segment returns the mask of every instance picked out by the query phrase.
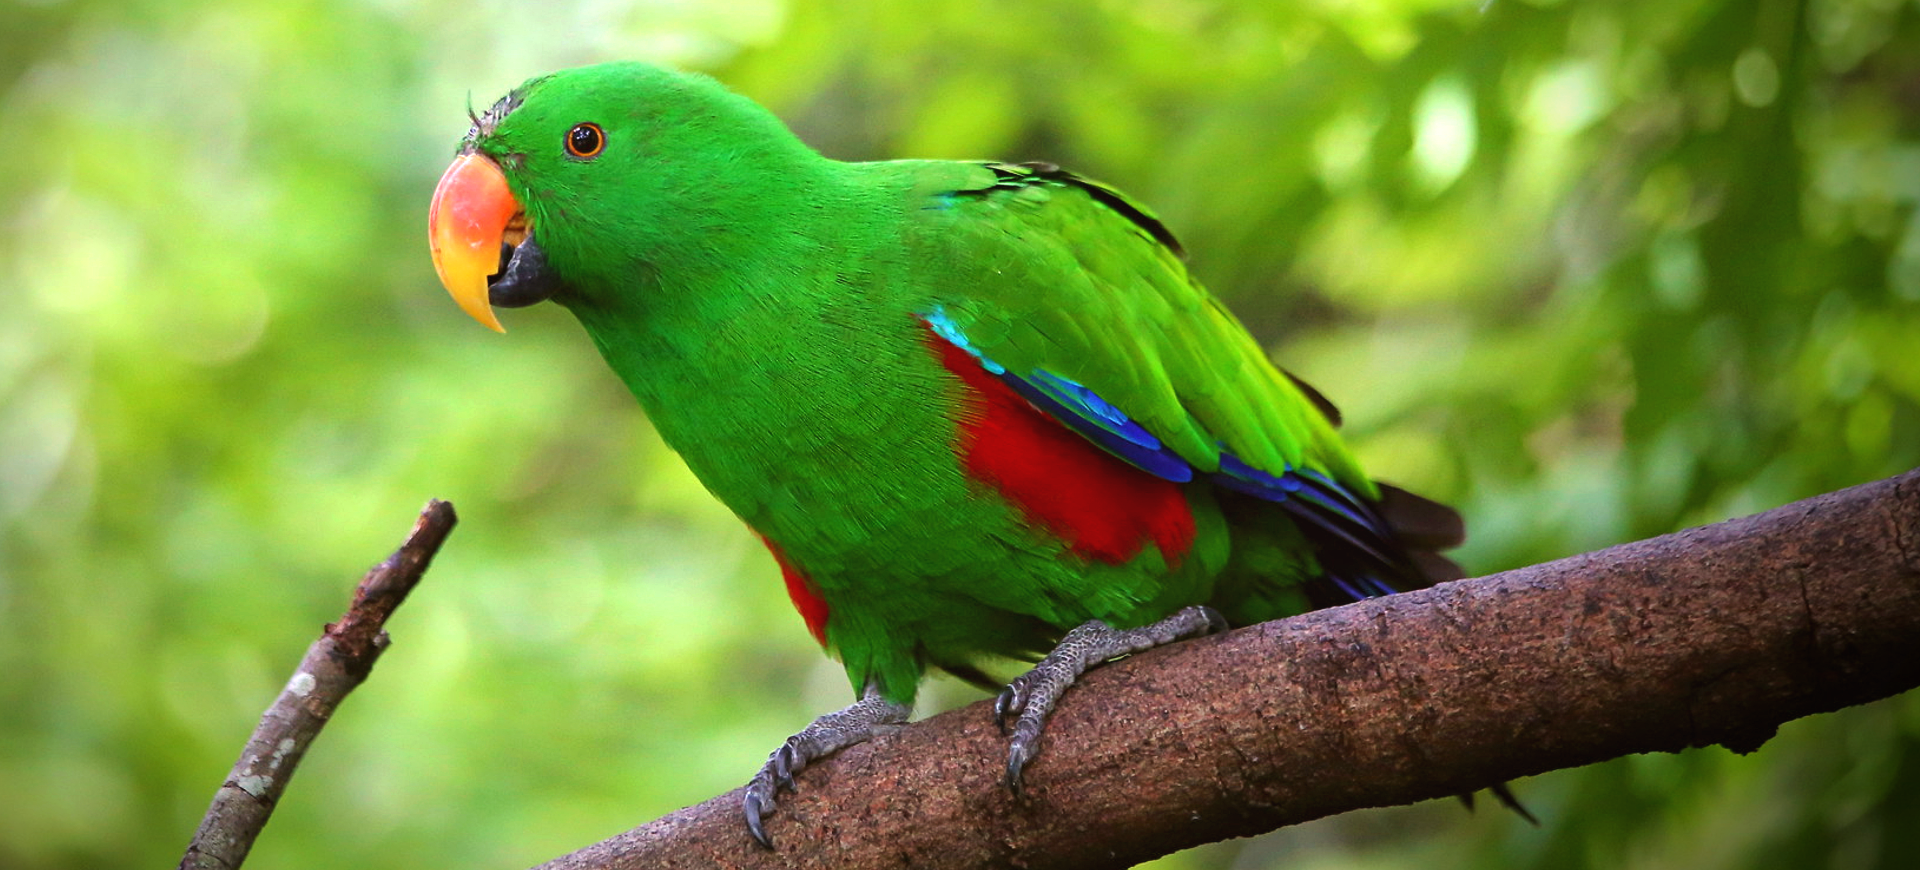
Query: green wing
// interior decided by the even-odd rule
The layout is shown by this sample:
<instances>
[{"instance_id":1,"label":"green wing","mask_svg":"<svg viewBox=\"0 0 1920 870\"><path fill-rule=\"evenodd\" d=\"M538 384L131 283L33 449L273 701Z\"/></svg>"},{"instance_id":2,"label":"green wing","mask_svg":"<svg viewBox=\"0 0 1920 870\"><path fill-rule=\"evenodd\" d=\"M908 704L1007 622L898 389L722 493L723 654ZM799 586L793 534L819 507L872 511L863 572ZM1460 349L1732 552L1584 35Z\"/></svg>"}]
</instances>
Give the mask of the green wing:
<instances>
[{"instance_id":1,"label":"green wing","mask_svg":"<svg viewBox=\"0 0 1920 870\"><path fill-rule=\"evenodd\" d=\"M993 367L1069 404L1091 393L1091 401L1071 409L1108 430L1129 419L1203 476L1247 467L1275 478L1297 471L1316 472L1369 501L1380 497L1335 432L1331 405L1275 367L1237 319L1187 272L1177 240L1150 212L1112 188L1044 164L979 164L949 176L923 214L939 261L936 328ZM1093 438L1113 450L1110 439Z\"/></svg>"}]
</instances>

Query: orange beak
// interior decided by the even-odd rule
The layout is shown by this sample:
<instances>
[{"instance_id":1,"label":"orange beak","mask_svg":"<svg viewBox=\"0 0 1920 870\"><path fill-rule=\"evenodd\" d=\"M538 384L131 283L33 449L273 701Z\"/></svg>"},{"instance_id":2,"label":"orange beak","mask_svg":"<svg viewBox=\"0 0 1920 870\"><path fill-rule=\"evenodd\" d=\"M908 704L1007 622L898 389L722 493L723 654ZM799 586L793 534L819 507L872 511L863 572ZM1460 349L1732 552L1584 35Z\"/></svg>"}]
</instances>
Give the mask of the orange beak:
<instances>
[{"instance_id":1,"label":"orange beak","mask_svg":"<svg viewBox=\"0 0 1920 870\"><path fill-rule=\"evenodd\" d=\"M478 322L500 333L505 331L490 307L488 278L499 270L501 246L509 224L522 210L510 190L501 169L491 159L476 153L465 153L459 156L440 179L432 200L429 215L429 240L436 274L458 305Z\"/></svg>"}]
</instances>

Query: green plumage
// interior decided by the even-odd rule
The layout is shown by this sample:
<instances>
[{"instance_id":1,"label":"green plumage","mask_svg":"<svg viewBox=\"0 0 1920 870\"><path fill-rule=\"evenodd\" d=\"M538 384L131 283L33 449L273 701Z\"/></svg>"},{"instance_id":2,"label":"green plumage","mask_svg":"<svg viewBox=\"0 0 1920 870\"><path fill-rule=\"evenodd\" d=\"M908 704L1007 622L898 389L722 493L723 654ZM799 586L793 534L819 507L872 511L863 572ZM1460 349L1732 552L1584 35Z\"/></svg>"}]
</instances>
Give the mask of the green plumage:
<instances>
[{"instance_id":1,"label":"green plumage","mask_svg":"<svg viewBox=\"0 0 1920 870\"><path fill-rule=\"evenodd\" d=\"M944 161L841 163L815 154L760 107L705 78L619 63L533 79L477 122L468 145L500 164L562 288L553 298L572 310L663 435L714 494L774 545L826 605L825 639L854 684L907 704L927 665L969 672L986 658L1043 653L1063 631L1096 618L1124 628L1155 621L1185 605L1211 602L1236 624L1275 618L1327 601L1328 565L1349 561L1396 588L1427 582L1423 551L1456 542L1443 508L1369 482L1312 396L1273 366L1237 321L1189 275L1170 236L1145 209L1106 187L1041 168ZM1064 456L1102 448L1073 435L1059 465L1092 468L1141 500L1041 509L1033 501L1084 485L1084 479L996 482L979 470L993 462L1029 461L1044 441L991 428L1033 409L989 401L995 377L1033 380L1042 373L1074 383L1112 405L1193 470L1191 482L1164 481L1109 457ZM1220 485L1223 452L1270 476L1307 472L1352 496L1379 525L1384 560L1360 560L1279 504ZM1119 559L1073 535L1148 504L1159 522ZM607 148L589 160L568 155L563 137L581 121L604 128ZM1439 527L1427 540L1402 539L1386 500ZM972 357L942 352L941 322L963 338ZM953 359L1004 373L959 372Z\"/></svg>"}]
</instances>

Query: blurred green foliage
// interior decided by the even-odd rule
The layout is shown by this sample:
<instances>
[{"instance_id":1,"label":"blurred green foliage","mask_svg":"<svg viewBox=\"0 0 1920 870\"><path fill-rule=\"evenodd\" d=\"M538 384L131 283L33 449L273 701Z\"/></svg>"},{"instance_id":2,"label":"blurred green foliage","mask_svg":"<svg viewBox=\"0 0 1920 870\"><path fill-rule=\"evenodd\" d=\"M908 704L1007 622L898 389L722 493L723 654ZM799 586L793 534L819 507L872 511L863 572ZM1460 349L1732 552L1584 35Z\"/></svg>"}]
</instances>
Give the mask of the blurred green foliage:
<instances>
[{"instance_id":1,"label":"blurred green foliage","mask_svg":"<svg viewBox=\"0 0 1920 870\"><path fill-rule=\"evenodd\" d=\"M1920 462L1920 8L1906 0L1293 3L1144 0L900 3L882 0L529 4L435 0L11 0L0 35L0 301L0 867L161 867L175 859L258 714L365 565L385 555L428 495L454 500L464 520L422 588L394 621L395 646L319 742L255 853L251 868L524 866L740 784L778 739L844 699L844 682L790 613L770 560L662 446L563 310L512 312L504 339L475 328L436 286L423 244L425 200L475 106L533 74L578 63L633 57L707 69L774 108L830 155L1050 159L1112 182L1151 203L1186 240L1196 269L1288 364L1344 406L1358 449L1378 474L1462 505L1474 532L1464 560L1484 573L1760 509L1903 470ZM1632 758L1517 783L1546 826L1440 803L1351 815L1168 858L1166 867L1911 868L1920 856L1920 698L1911 696L1792 724L1756 755L1710 750ZM945 684L934 707L975 697Z\"/></svg>"}]
</instances>

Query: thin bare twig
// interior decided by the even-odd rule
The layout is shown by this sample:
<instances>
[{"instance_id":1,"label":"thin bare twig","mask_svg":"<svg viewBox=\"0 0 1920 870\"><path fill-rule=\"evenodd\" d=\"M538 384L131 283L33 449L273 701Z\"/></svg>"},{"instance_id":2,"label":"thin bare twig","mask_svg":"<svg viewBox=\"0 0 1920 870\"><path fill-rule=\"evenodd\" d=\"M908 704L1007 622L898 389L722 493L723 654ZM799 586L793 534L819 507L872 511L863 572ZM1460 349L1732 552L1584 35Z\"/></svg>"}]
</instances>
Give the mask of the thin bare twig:
<instances>
[{"instance_id":1,"label":"thin bare twig","mask_svg":"<svg viewBox=\"0 0 1920 870\"><path fill-rule=\"evenodd\" d=\"M307 749L348 693L362 683L389 642L383 624L420 580L457 520L452 504L436 499L427 503L406 540L389 558L370 569L359 583L350 608L311 645L294 674L262 718L210 806L179 865L182 870L238 870Z\"/></svg>"}]
</instances>

